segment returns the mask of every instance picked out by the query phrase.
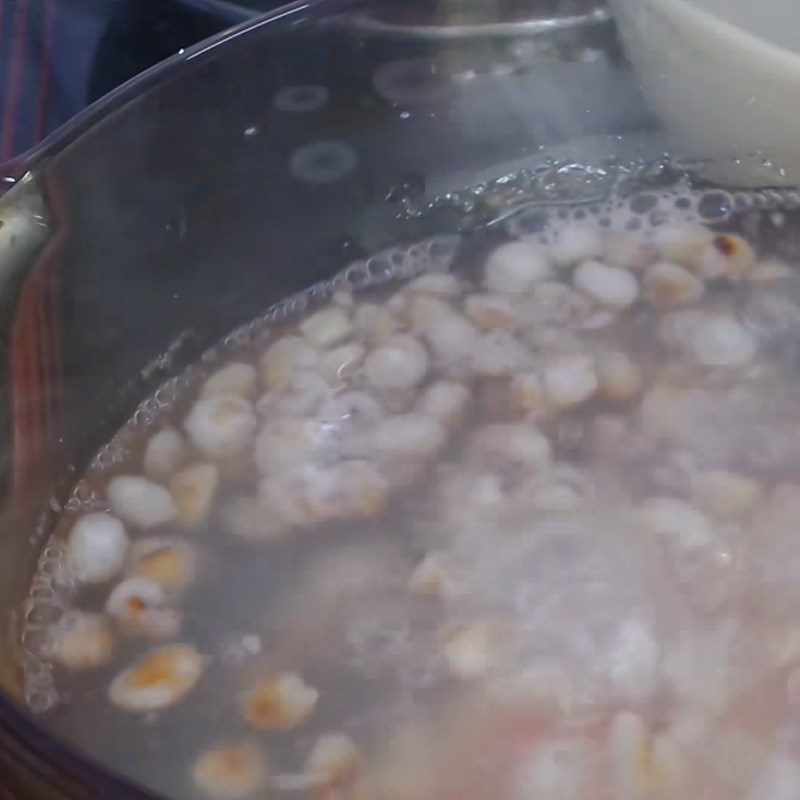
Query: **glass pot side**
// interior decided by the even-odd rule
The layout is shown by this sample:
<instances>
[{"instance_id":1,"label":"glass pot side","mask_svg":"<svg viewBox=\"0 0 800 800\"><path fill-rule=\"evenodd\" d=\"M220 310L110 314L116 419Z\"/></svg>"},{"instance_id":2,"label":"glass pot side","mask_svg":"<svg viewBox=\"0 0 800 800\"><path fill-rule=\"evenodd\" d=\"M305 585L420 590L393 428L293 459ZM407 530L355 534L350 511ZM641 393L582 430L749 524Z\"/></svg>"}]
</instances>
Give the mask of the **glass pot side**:
<instances>
[{"instance_id":1,"label":"glass pot side","mask_svg":"<svg viewBox=\"0 0 800 800\"><path fill-rule=\"evenodd\" d=\"M39 536L25 537L19 531L35 531L41 498L54 488L42 465L69 480L159 382L199 355L213 340L273 302L332 273L356 257L402 238L422 238L431 220L413 218L399 228L394 222L408 200L428 190L471 183L482 175L541 160L542 149L564 141L602 142L645 129L651 124L616 48L612 30L603 25L505 46L490 38L462 46L403 41L394 47L342 24L341 14L364 3L299 4L197 47L115 94L14 168L33 169L46 202L49 244L39 243L33 266L22 270L5 323L4 341L11 342L25 289L34 286L35 309L53 323L52 337L36 349L58 351L52 376L32 387L35 399L47 394L46 413L35 403L39 442L23 472L10 470L16 503L9 504L2 529L3 566L15 579L4 582L3 608L8 609L32 570L49 518L39 517ZM151 798L149 794L108 773L49 737L15 702L0 694L0 774L24 796ZM323 106L307 108L301 96L287 99L284 88L324 86L329 93ZM583 59L586 52L604 54L602 68ZM5 675L7 690L20 689L14 670ZM553 83L564 101L553 110ZM4 626L5 642L14 642L13 627Z\"/></svg>"}]
</instances>

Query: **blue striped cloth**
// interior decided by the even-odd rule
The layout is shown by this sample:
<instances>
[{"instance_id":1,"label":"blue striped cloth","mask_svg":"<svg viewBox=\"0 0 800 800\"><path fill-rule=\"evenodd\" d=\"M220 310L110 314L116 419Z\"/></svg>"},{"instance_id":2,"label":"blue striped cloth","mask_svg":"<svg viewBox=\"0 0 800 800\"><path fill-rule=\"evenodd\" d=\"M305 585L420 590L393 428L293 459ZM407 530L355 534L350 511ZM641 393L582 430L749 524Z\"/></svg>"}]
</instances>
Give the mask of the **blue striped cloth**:
<instances>
[{"instance_id":1,"label":"blue striped cloth","mask_svg":"<svg viewBox=\"0 0 800 800\"><path fill-rule=\"evenodd\" d=\"M83 107L87 102L86 79L96 47L107 20L107 8L113 6L117 0L0 0L0 162L26 150Z\"/></svg>"},{"instance_id":2,"label":"blue striped cloth","mask_svg":"<svg viewBox=\"0 0 800 800\"><path fill-rule=\"evenodd\" d=\"M101 94L183 47L187 47L225 27L225 22L192 10L176 0L0 0L0 163L27 150Z\"/></svg>"}]
</instances>

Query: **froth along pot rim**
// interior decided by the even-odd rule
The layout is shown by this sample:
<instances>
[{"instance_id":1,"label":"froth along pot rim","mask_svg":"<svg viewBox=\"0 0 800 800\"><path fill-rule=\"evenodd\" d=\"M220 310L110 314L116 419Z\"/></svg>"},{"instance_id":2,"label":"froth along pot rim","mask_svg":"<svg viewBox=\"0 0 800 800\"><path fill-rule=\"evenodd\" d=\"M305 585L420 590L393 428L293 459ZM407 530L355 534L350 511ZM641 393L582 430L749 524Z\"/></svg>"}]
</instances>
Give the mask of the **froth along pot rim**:
<instances>
[{"instance_id":1,"label":"froth along pot rim","mask_svg":"<svg viewBox=\"0 0 800 800\"><path fill-rule=\"evenodd\" d=\"M164 798L124 778L54 737L16 700L0 688L0 768L12 765L23 781L30 781L36 797L43 791L71 800L82 800L86 797L133 800L164 800ZM317 14L355 5L360 0L297 0L253 19L248 19L237 25L178 53L128 81L88 107L31 149L0 165L0 195L10 190L29 173L34 171L114 113L143 96L146 92L185 70L191 69L194 61L205 59L244 37L252 36L266 26L291 17L299 17L310 10Z\"/></svg>"}]
</instances>

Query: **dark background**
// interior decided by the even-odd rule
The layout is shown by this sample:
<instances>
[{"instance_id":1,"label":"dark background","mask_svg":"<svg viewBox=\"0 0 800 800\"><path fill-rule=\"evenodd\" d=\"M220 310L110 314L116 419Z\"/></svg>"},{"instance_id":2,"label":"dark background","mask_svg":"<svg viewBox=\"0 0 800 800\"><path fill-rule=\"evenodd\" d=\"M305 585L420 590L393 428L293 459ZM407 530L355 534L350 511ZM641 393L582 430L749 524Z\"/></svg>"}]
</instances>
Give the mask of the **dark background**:
<instances>
[{"instance_id":1,"label":"dark background","mask_svg":"<svg viewBox=\"0 0 800 800\"><path fill-rule=\"evenodd\" d=\"M0 163L27 150L95 99L148 67L234 23L235 16L204 10L205 0L0 0Z\"/></svg>"}]
</instances>

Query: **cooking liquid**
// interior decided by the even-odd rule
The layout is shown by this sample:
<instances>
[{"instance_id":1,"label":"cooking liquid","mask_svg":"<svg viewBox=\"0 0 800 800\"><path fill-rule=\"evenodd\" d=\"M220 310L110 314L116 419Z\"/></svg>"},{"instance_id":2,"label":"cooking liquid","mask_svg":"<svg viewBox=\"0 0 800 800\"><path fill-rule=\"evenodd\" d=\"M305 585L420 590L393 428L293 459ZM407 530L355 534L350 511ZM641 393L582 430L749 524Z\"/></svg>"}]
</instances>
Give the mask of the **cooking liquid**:
<instances>
[{"instance_id":1,"label":"cooking liquid","mask_svg":"<svg viewBox=\"0 0 800 800\"><path fill-rule=\"evenodd\" d=\"M510 216L504 231L435 240L374 257L333 282L326 300L309 294L233 336L204 362L145 403L130 424L99 454L77 489L48 547L27 602L23 649L29 703L51 731L110 768L171 798L300 796L470 800L491 796L511 800L789 798L800 783L800 598L796 578L800 564L800 408L797 404L800 287L782 235L794 212L731 216L721 194L672 189L602 206L525 211ZM78 579L68 559L76 521L99 509L121 518L133 547L149 536L180 543L189 578L163 605L180 616L172 631L132 630L122 618L106 622L114 653L81 670L64 657L64 619L76 610L107 615L108 595L136 566L130 553L112 578L89 584ZM208 511L192 524L131 522L105 491L115 476L141 475L147 443L164 428L180 432L186 451L172 473L197 462L216 465L220 480ZM234 388L258 424L231 456L212 456L186 423L208 378L229 363L253 365L258 390ZM202 657L201 675L186 694L149 713L120 705L108 689L125 668L171 641L192 645ZM254 725L247 689L288 672L319 692L312 709L287 725ZM248 741L267 763L258 779L236 783L236 762L216 785L194 765L205 750ZM320 735L345 735L360 751L345 779L328 780L307 761ZM289 335L304 338L318 361L277 381L263 362L269 348ZM348 323L344 335L302 327L317 310L334 308ZM465 388L446 413L421 398L439 380ZM699 297L687 277L656 282L652 266L666 260L701 275ZM345 344L364 345L352 360L325 374L319 356ZM598 284L584 266L598 259L634 278L635 298L625 294L631 282L602 273ZM510 241L540 248L543 274L532 278L532 253L496 255ZM300 432L269 439L266 425L309 421L312 443ZM457 314L453 335L431 333L439 315ZM349 485L335 470L342 459L360 463ZM402 341L384 366L369 361L378 349ZM365 323L358 312L373 303L383 322ZM750 257L737 233L743 223L756 252ZM350 392L361 392L360 406L336 403ZM381 421L402 418L405 429L380 429Z\"/></svg>"}]
</instances>

